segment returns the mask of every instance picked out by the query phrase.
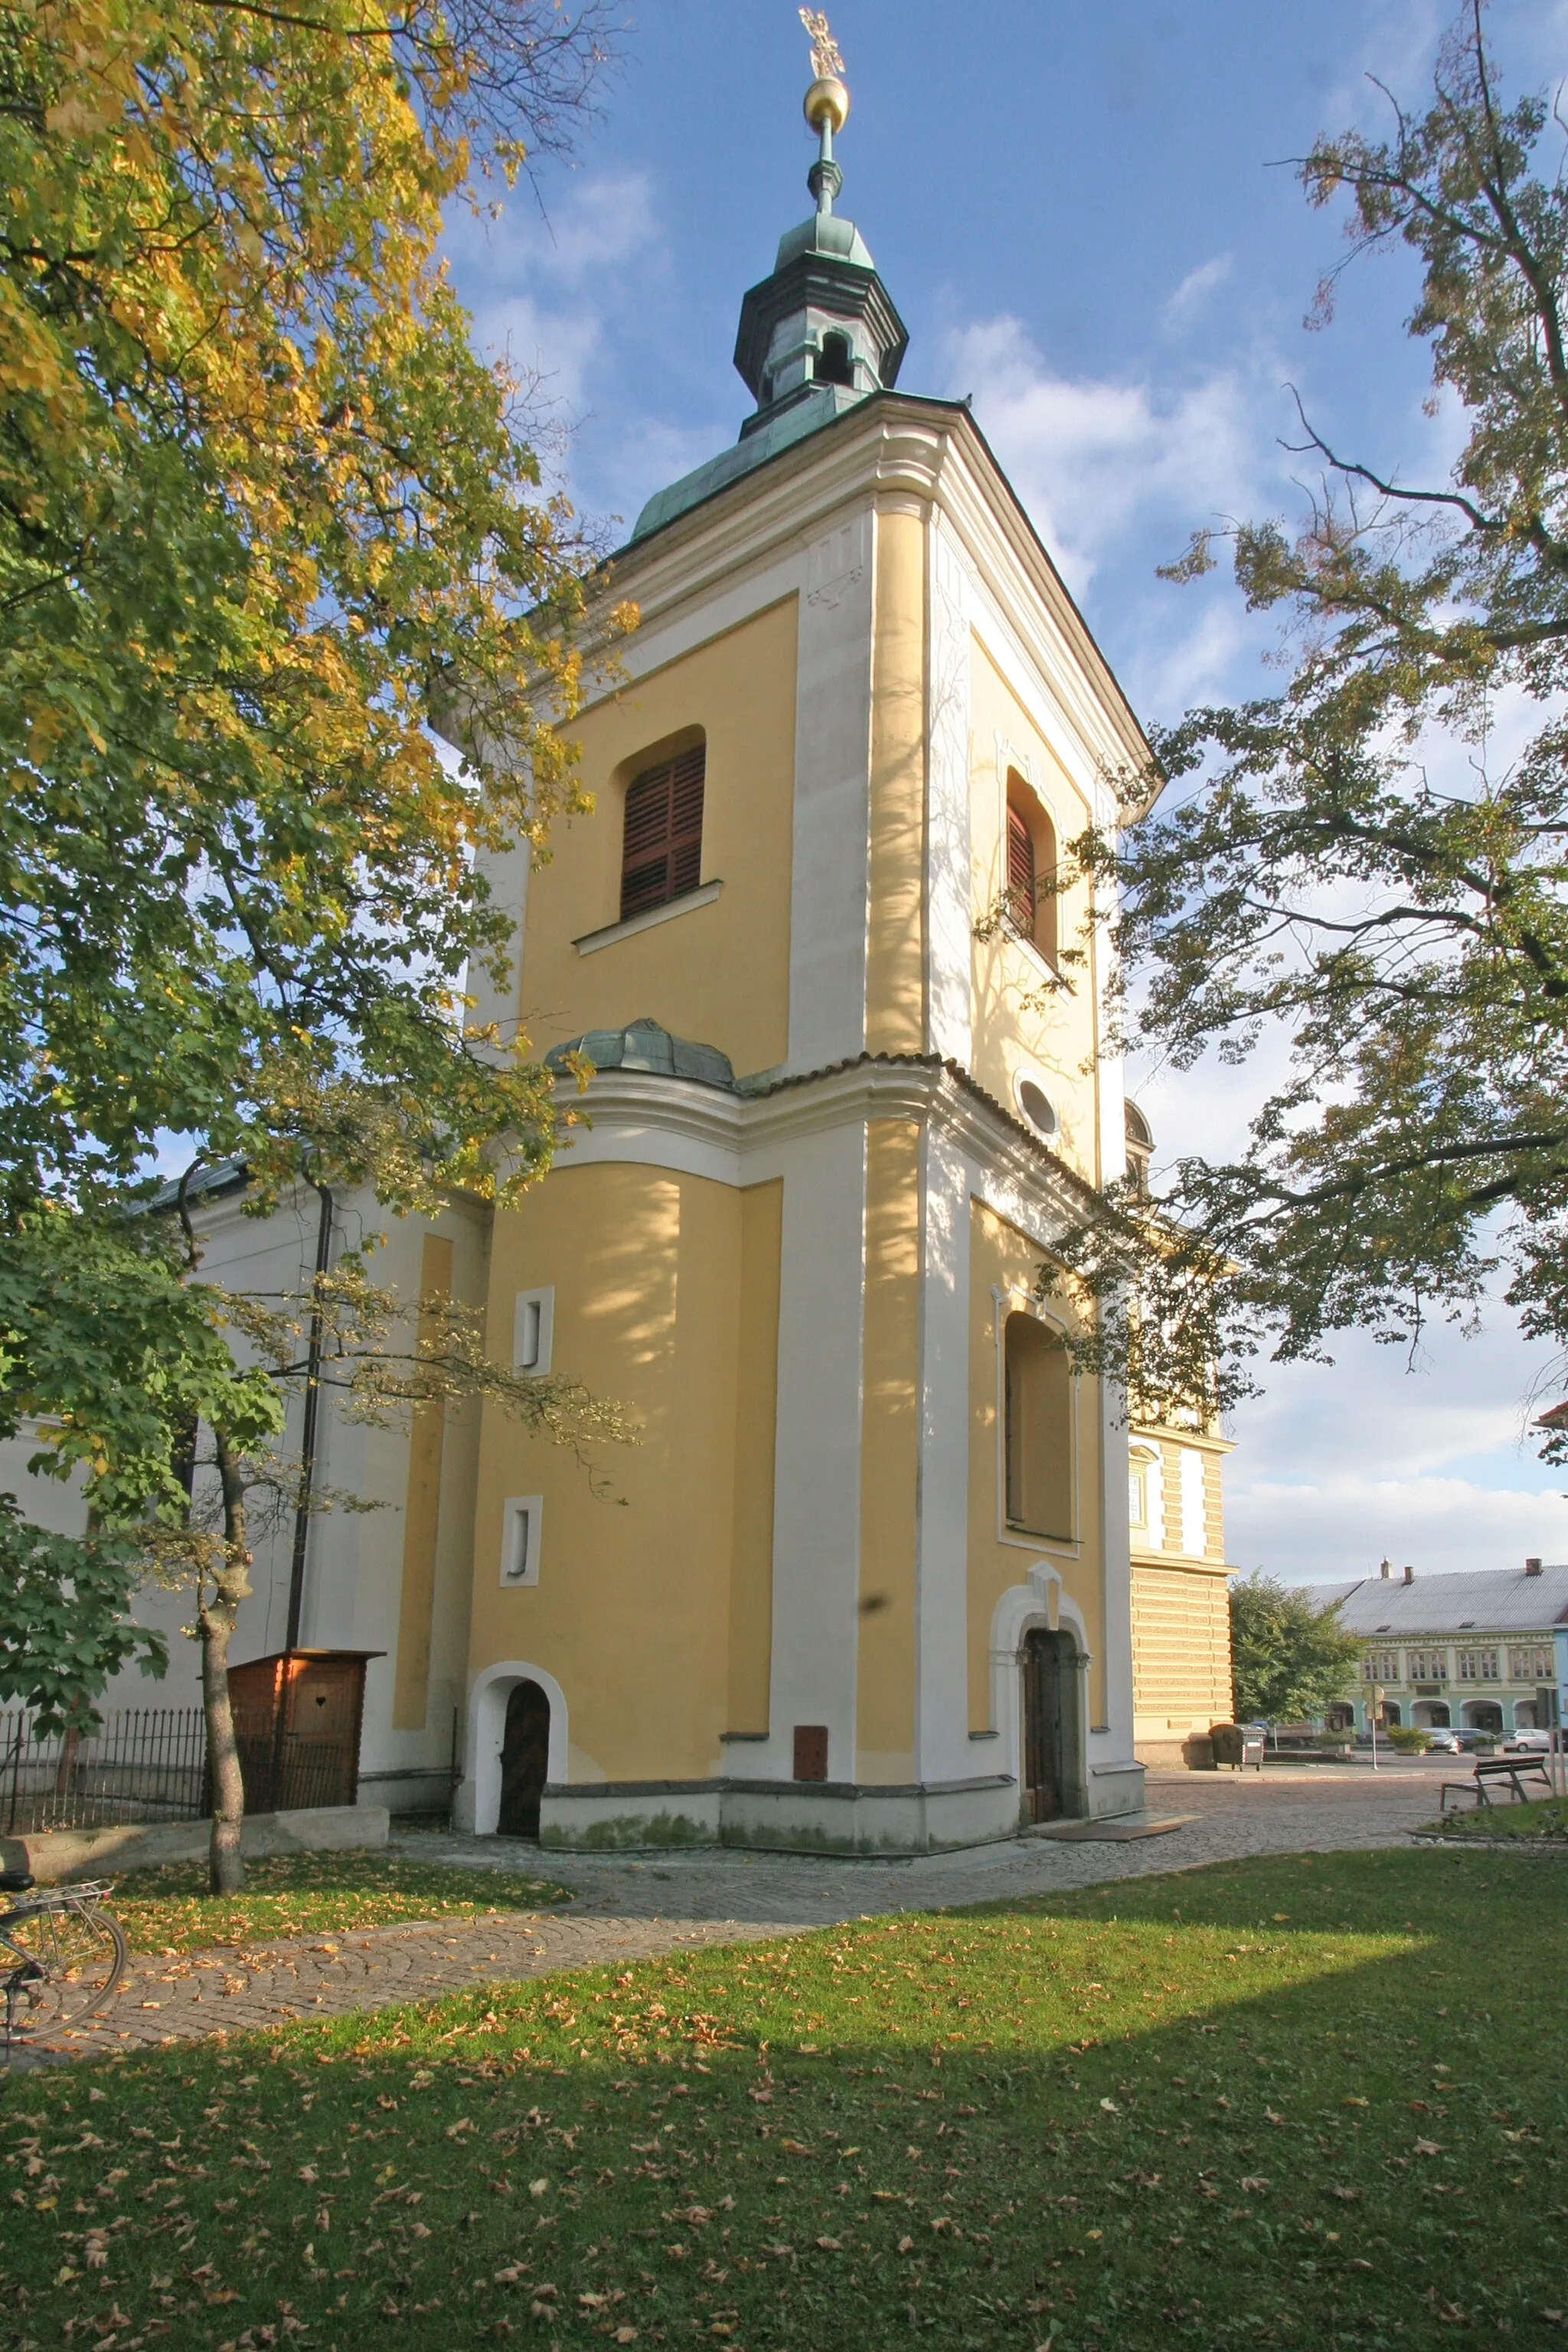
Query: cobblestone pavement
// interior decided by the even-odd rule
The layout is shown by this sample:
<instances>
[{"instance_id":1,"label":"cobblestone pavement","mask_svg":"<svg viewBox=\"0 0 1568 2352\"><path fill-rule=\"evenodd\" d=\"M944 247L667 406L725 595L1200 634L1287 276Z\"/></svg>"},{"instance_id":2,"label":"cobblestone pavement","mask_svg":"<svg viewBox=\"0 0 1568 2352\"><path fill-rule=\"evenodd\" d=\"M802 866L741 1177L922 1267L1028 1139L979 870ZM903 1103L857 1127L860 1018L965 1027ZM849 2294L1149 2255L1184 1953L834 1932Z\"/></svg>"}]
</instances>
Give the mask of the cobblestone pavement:
<instances>
[{"instance_id":1,"label":"cobblestone pavement","mask_svg":"<svg viewBox=\"0 0 1568 2352\"><path fill-rule=\"evenodd\" d=\"M1394 1845L1436 1812L1436 1774L1422 1768L1384 1773L1305 1768L1248 1777L1149 1774L1148 1818L1181 1821L1170 1832L1124 1842L1060 1842L1041 1834L942 1856L854 1862L710 1850L637 1857L542 1855L538 1865L574 1891L569 1910L500 1914L468 1927L447 1921L201 1952L174 1960L139 1959L106 2015L13 2056L13 2065L92 2055L438 1997L471 1985L526 1979L588 1965L649 1958L686 1946L735 1943L883 1913L1031 1895L1260 1853ZM409 1830L394 1837L393 1851L483 1871L517 1866L513 1843Z\"/></svg>"}]
</instances>

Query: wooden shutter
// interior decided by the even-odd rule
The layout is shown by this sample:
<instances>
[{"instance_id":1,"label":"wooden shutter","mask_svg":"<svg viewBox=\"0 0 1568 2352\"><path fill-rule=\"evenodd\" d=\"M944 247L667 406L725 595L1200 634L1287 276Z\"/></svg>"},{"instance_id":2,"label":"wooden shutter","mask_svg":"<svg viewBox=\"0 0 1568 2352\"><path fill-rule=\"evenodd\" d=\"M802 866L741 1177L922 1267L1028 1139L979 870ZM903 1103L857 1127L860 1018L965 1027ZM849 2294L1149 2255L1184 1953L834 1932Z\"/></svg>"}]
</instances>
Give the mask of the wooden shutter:
<instances>
[{"instance_id":1,"label":"wooden shutter","mask_svg":"<svg viewBox=\"0 0 1568 2352\"><path fill-rule=\"evenodd\" d=\"M628 788L625 803L621 896L621 919L672 900L697 887L700 884L705 772L705 747L700 746L638 775Z\"/></svg>"},{"instance_id":2,"label":"wooden shutter","mask_svg":"<svg viewBox=\"0 0 1568 2352\"><path fill-rule=\"evenodd\" d=\"M1009 920L1023 936L1032 940L1036 934L1037 883L1033 836L1028 826L1019 811L1009 803L1007 810L1007 870L1006 895Z\"/></svg>"}]
</instances>

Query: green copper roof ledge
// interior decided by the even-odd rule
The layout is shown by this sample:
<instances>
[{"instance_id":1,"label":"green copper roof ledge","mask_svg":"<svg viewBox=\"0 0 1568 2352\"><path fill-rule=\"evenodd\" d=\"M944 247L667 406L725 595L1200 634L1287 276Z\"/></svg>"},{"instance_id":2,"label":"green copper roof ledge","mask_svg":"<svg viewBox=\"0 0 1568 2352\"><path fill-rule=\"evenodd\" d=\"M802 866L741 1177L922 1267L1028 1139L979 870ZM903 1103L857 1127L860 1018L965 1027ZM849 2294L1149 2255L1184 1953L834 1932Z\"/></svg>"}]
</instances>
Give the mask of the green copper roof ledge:
<instances>
[{"instance_id":1,"label":"green copper roof ledge","mask_svg":"<svg viewBox=\"0 0 1568 2352\"><path fill-rule=\"evenodd\" d=\"M726 450L649 499L638 515L628 543L635 544L811 433L830 423L846 409L858 404L866 396L836 385L813 385L805 398L774 415L737 446Z\"/></svg>"},{"instance_id":2,"label":"green copper roof ledge","mask_svg":"<svg viewBox=\"0 0 1568 2352\"><path fill-rule=\"evenodd\" d=\"M712 1045L676 1037L655 1020L644 1015L621 1029L594 1029L552 1048L544 1057L546 1067L559 1076L570 1056L582 1056L598 1070L625 1069L679 1078L731 1092L735 1090L733 1069L729 1058Z\"/></svg>"}]
</instances>

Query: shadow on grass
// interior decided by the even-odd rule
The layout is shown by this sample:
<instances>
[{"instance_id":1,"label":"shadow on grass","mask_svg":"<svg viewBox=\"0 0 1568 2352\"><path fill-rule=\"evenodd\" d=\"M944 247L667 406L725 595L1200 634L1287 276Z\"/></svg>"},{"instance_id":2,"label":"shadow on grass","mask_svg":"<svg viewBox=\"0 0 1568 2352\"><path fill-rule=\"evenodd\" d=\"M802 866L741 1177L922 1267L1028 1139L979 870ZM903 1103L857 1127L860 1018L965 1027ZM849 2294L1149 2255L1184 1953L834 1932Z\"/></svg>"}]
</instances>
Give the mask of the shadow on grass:
<instances>
[{"instance_id":1,"label":"shadow on grass","mask_svg":"<svg viewBox=\"0 0 1568 2352\"><path fill-rule=\"evenodd\" d=\"M1563 2310L1561 2158L1568 2071L1553 2004L1568 1917L1568 1875L1535 1858L1386 1853L1272 1859L971 1911L908 1916L482 1993L9 2086L0 2140L17 2189L2 2243L9 2345L185 2346L453 2346L500 2341L880 2348L900 2344L1149 2352L1162 2347L1549 2343Z\"/></svg>"}]
</instances>

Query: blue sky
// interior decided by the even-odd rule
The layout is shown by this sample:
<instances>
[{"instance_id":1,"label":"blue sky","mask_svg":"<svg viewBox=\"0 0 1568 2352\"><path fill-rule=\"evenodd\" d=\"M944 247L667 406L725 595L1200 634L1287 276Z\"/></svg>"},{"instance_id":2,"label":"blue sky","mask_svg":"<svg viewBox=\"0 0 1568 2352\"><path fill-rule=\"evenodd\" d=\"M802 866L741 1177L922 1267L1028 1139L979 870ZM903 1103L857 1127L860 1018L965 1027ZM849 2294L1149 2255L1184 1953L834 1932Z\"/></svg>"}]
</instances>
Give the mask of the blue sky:
<instances>
[{"instance_id":1,"label":"blue sky","mask_svg":"<svg viewBox=\"0 0 1568 2352\"><path fill-rule=\"evenodd\" d=\"M1426 353L1402 331L1416 281L1403 254L1358 264L1344 278L1328 331L1304 326L1316 281L1343 253L1339 219L1308 210L1289 165L1319 131L1387 121L1373 77L1418 107L1451 6L1417 0L1319 0L1310 8L1243 0L841 0L828 10L853 96L838 208L857 220L911 333L903 388L974 399L976 414L1140 713L1168 722L1193 700L1258 690L1276 634L1246 615L1224 576L1180 590L1154 577L1199 525L1229 516L1299 512L1302 461L1279 446L1297 436L1290 385L1325 435L1412 481L1440 474L1457 444L1452 414L1425 417ZM793 0L628 0L629 33L598 122L571 167L551 166L493 222L455 221L447 243L478 340L539 371L542 403L566 434L552 458L583 513L614 543L649 493L732 441L750 403L730 362L741 293L769 269L778 235L810 208L803 179L813 150L799 110L809 62ZM1348 1343L1333 1367L1274 1373L1266 1398L1238 1414L1226 1503L1230 1558L1296 1579L1364 1573L1384 1554L1430 1570L1568 1558L1568 1503L1523 1436L1523 1395L1540 1368L1500 1311L1473 1340L1440 1334L1414 1370L1394 1351ZM1205 1148L1241 1131L1258 1076L1203 1071L1177 1079L1140 1072L1138 1091L1163 1149ZM1545 84L1568 68L1568 0L1493 0L1490 33L1510 89Z\"/></svg>"}]
</instances>

